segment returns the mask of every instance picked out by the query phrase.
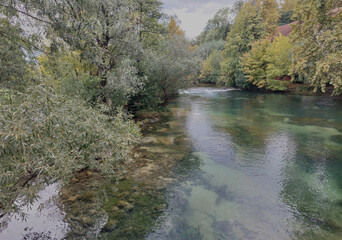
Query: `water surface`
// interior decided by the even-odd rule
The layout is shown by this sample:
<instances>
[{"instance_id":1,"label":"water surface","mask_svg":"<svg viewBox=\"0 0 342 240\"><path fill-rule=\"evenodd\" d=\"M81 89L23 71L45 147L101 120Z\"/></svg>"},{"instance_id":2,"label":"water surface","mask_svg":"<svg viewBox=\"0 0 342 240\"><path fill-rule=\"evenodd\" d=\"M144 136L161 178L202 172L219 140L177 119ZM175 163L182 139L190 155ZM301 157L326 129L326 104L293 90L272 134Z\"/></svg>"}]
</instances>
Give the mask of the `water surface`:
<instances>
[{"instance_id":1,"label":"water surface","mask_svg":"<svg viewBox=\"0 0 342 240\"><path fill-rule=\"evenodd\" d=\"M192 152L187 161L196 158L200 161L196 167L184 164L184 168L189 167L185 175L180 174L180 182L171 191L168 211L161 217L164 221L146 239L342 239L342 119L341 102L330 98L271 94L249 93L240 91L220 90L203 88L185 90L171 107L175 113L187 111L184 118L184 130L189 138Z\"/></svg>"},{"instance_id":2,"label":"water surface","mask_svg":"<svg viewBox=\"0 0 342 240\"><path fill-rule=\"evenodd\" d=\"M337 99L321 97L252 93L230 89L194 88L182 92L169 106L170 113L145 128L138 153L138 160L130 166L126 177L116 183L89 171L75 178L70 185L59 190L57 203L50 204L39 214L36 206L30 210L27 223L10 216L0 229L0 239L173 239L227 239L231 240L238 239L308 239L342 239L342 101ZM56 194L56 186L50 186L42 195L42 201Z\"/></svg>"}]
</instances>

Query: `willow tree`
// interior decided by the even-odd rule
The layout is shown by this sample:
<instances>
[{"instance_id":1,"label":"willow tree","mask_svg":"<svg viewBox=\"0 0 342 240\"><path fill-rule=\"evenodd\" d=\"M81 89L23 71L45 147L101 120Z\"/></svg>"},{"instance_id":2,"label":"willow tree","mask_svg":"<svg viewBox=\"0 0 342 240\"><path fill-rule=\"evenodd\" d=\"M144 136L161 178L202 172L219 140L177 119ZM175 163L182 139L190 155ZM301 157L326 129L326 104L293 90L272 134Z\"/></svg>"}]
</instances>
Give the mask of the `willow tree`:
<instances>
[{"instance_id":1,"label":"willow tree","mask_svg":"<svg viewBox=\"0 0 342 240\"><path fill-rule=\"evenodd\" d=\"M146 73L152 84L156 86L164 105L168 103L170 96L177 93L178 90L189 85L193 79L194 75L199 71L200 59L195 56L193 52L191 52L189 44L185 38L177 36L176 37L168 39L161 43L159 50L151 54L147 64L147 69Z\"/></svg>"},{"instance_id":2,"label":"willow tree","mask_svg":"<svg viewBox=\"0 0 342 240\"><path fill-rule=\"evenodd\" d=\"M0 84L6 84L7 87L14 86L20 86L21 84L25 84L25 76L29 67L29 64L25 58L29 55L27 54L32 51L31 42L30 40L23 36L21 29L12 24L9 19L4 18L0 18L0 80Z\"/></svg>"},{"instance_id":3,"label":"willow tree","mask_svg":"<svg viewBox=\"0 0 342 240\"><path fill-rule=\"evenodd\" d=\"M137 89L141 84L142 79L137 79L136 74L136 63L142 54L141 45L139 41L138 26L136 22L136 14L137 6L136 1L112 0L87 1L67 0L54 1L50 0L33 0L29 1L5 0L6 7L5 8L16 14L23 14L31 20L44 25L44 35L50 48L47 52L52 55L66 45L70 51L76 51L80 52L80 57L82 61L94 66L94 70L90 74L96 76L102 79L99 87L103 89L102 94L102 99L116 107L128 101L130 95L134 94L134 91L126 94L122 87L113 87L121 84L123 80L134 80L127 82L127 86L137 83L132 89ZM130 71L132 72L124 72L124 70Z\"/></svg>"},{"instance_id":4,"label":"willow tree","mask_svg":"<svg viewBox=\"0 0 342 240\"><path fill-rule=\"evenodd\" d=\"M107 115L108 108L93 109L76 95L67 95L47 85L44 78L52 72L60 72L59 77L54 79L63 82L62 78L74 76L69 68L78 68L80 64L64 64L55 69L51 68L44 74L37 74L37 65L34 61L30 65L30 59L44 52L40 48L45 42L38 39L41 30L46 31L50 44L51 53L61 52L61 44L69 43L67 51L74 50L78 54L70 63L76 60L86 61L91 67L92 74L97 75L109 85L111 78L122 87L123 83L132 75L136 75L133 64L127 61L128 56L134 56L134 49L128 48L135 38L134 29L130 29L130 22L126 22L128 16L110 16L117 7L126 12L130 9L126 2L108 1L27 1L5 0L0 3L0 58L1 62L0 109L0 218L11 211L19 211L34 201L39 191L49 184L57 182L63 185L75 174L85 169L95 169L113 177L130 158L132 146L139 136L139 130L129 118L119 112L116 116ZM67 58L56 56L60 63ZM30 24L25 27L25 20ZM50 58L48 53L44 58ZM42 28L35 27L43 24Z\"/></svg>"},{"instance_id":5,"label":"willow tree","mask_svg":"<svg viewBox=\"0 0 342 240\"><path fill-rule=\"evenodd\" d=\"M130 159L131 147L139 135L138 128L131 122L126 120L121 116L111 117L88 107L83 102L76 98L68 98L43 85L28 88L25 92L9 91L5 89L0 89L0 166L0 217L9 212L22 210L22 207L30 204L37 198L37 193L49 184L56 182L63 184L67 183L76 173L85 169L95 169L112 176Z\"/></svg>"},{"instance_id":6,"label":"willow tree","mask_svg":"<svg viewBox=\"0 0 342 240\"><path fill-rule=\"evenodd\" d=\"M146 88L149 94L145 95L145 99L149 99L151 98L158 99L165 106L168 102L170 97L178 92L178 90L189 85L194 78L194 75L198 73L200 66L201 59L196 55L196 51L192 50L189 41L185 38L184 33L181 29L176 20L172 18L168 25L169 33L164 40L160 42L157 49L148 52L148 56L144 62L144 66L148 80Z\"/></svg>"},{"instance_id":7,"label":"willow tree","mask_svg":"<svg viewBox=\"0 0 342 240\"><path fill-rule=\"evenodd\" d=\"M293 30L293 40L296 44L293 53L292 68L294 73L298 73L302 76L307 78L311 83L315 91L326 91L327 86L333 86L333 94L340 94L342 90L342 9L341 11L342 4L340 0L299 0L295 12L295 16L298 21Z\"/></svg>"},{"instance_id":8,"label":"willow tree","mask_svg":"<svg viewBox=\"0 0 342 240\"><path fill-rule=\"evenodd\" d=\"M38 40L39 36L34 31L28 32L24 30L28 28L33 29L35 26L26 21L30 19L23 8L20 11L12 6L12 1L5 0L0 3L0 74L0 87L3 87L15 89L24 89L32 79L29 75L31 65L34 61L35 54L41 50L39 47Z\"/></svg>"}]
</instances>

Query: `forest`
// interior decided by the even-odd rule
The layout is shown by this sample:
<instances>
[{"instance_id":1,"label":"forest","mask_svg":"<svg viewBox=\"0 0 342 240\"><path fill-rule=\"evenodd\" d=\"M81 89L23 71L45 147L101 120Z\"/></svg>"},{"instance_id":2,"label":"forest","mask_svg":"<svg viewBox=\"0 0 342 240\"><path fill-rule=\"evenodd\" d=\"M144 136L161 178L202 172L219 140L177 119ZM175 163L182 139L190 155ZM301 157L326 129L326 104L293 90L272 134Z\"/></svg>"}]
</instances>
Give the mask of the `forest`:
<instances>
[{"instance_id":1,"label":"forest","mask_svg":"<svg viewBox=\"0 0 342 240\"><path fill-rule=\"evenodd\" d=\"M197 39L197 44L204 50L205 54L199 81L205 83L216 83L246 89L254 88L273 91L286 91L291 83L298 83L299 87L307 85L313 87L314 92L325 92L328 86L330 94L339 95L341 91L341 55L341 28L341 5L340 1L300 0L285 0L278 2L274 0L237 1L233 7L219 10L214 17L210 20L202 33Z\"/></svg>"},{"instance_id":2,"label":"forest","mask_svg":"<svg viewBox=\"0 0 342 240\"><path fill-rule=\"evenodd\" d=\"M141 134L139 127L134 120L134 115L140 111L163 111L170 100L179 90L198 83L210 83L249 90L258 89L273 91L286 91L290 83L308 84L317 92L328 92L338 96L342 91L342 6L340 0L255 0L237 1L232 7L220 9L196 39L188 39L181 27L177 17L164 14L161 0L153 0L2 0L0 4L0 174L0 218L11 212L20 212L21 207L32 204L37 197L37 193L53 182L64 184L71 180L75 174L85 169L95 170L116 177L132 159L132 149L139 141ZM279 31L279 26L288 25L292 28L291 35L285 36Z\"/></svg>"}]
</instances>

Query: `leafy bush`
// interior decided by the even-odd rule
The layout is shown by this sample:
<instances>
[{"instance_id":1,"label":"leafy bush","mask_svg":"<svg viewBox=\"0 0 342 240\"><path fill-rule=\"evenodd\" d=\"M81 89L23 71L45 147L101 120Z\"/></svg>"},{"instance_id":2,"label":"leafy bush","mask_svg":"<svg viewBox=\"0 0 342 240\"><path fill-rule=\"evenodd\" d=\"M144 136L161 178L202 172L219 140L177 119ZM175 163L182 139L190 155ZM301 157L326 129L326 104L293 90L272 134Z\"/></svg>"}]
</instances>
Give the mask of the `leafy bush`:
<instances>
[{"instance_id":1,"label":"leafy bush","mask_svg":"<svg viewBox=\"0 0 342 240\"><path fill-rule=\"evenodd\" d=\"M266 89L268 90L275 91L285 91L287 90L287 86L288 82L287 81L273 80L269 80L267 81L267 85Z\"/></svg>"},{"instance_id":2,"label":"leafy bush","mask_svg":"<svg viewBox=\"0 0 342 240\"><path fill-rule=\"evenodd\" d=\"M2 213L7 212L13 209L17 210L22 205L27 205L34 200L38 191L48 184L59 180L63 183L70 179L74 174L83 169L96 169L107 174L114 175L126 162L130 160L131 148L139 136L139 130L137 126L120 112L114 117L106 115L97 110L85 106L83 102L75 98L68 98L43 85L30 88L23 93L0 89L0 157L1 161L0 176L0 202L3 206Z\"/></svg>"},{"instance_id":3,"label":"leafy bush","mask_svg":"<svg viewBox=\"0 0 342 240\"><path fill-rule=\"evenodd\" d=\"M196 54L196 52L192 51L186 39L181 36L173 36L161 42L159 50L157 51L150 51L148 56L144 59L144 69L149 83L147 83L150 87L153 85L159 89L157 93L161 92L163 94L159 96L163 101L165 105L168 101L170 96L177 94L178 90L188 86L193 80L195 75L199 72L201 59Z\"/></svg>"}]
</instances>

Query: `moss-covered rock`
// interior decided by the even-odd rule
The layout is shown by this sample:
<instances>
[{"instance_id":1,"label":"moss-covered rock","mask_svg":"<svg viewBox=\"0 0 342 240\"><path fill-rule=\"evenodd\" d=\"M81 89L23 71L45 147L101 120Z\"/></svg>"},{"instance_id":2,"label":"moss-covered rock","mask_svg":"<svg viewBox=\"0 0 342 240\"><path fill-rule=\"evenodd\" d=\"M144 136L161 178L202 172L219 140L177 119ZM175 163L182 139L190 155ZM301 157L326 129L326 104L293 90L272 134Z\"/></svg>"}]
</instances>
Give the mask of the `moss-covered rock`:
<instances>
[{"instance_id":1,"label":"moss-covered rock","mask_svg":"<svg viewBox=\"0 0 342 240\"><path fill-rule=\"evenodd\" d=\"M101 231L102 232L112 232L116 229L118 228L117 223L115 220L109 220L104 226Z\"/></svg>"},{"instance_id":2,"label":"moss-covered rock","mask_svg":"<svg viewBox=\"0 0 342 240\"><path fill-rule=\"evenodd\" d=\"M117 203L117 207L120 209L126 210L129 211L133 209L134 207L133 205L128 202L121 200Z\"/></svg>"}]
</instances>

